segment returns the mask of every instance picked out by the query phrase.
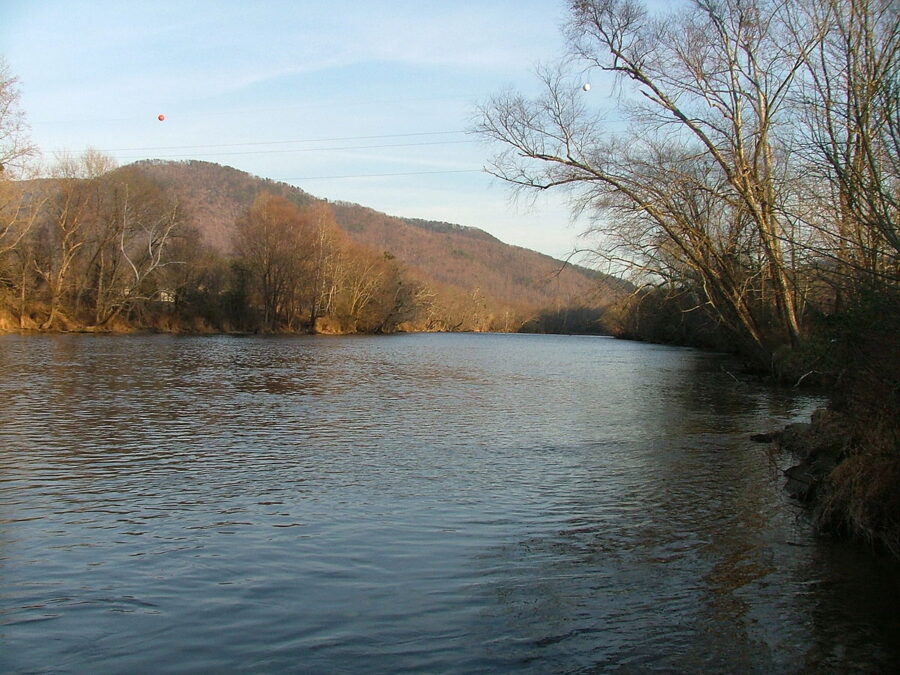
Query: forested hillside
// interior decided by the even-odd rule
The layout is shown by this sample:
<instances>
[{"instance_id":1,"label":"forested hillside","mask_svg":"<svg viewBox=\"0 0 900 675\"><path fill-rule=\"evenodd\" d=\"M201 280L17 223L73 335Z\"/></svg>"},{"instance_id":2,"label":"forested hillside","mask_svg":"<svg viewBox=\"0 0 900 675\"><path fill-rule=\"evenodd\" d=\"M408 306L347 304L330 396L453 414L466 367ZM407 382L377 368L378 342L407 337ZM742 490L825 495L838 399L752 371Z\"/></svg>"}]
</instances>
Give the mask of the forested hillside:
<instances>
[{"instance_id":1,"label":"forested hillside","mask_svg":"<svg viewBox=\"0 0 900 675\"><path fill-rule=\"evenodd\" d=\"M137 327L171 330L386 332L397 330L598 330L600 313L624 292L624 283L503 242L476 228L389 216L358 205L321 201L297 188L212 163L145 161L115 169L104 156L89 152L59 164L52 179L4 184L9 246L0 253L3 323L8 328L116 330Z\"/></svg>"},{"instance_id":2,"label":"forested hillside","mask_svg":"<svg viewBox=\"0 0 900 675\"><path fill-rule=\"evenodd\" d=\"M470 294L477 292L489 300L524 311L575 306L603 307L610 303L621 283L611 279L608 285L598 284L597 276L588 270L563 263L533 251L505 244L482 230L458 225L390 216L360 205L333 201L329 206L339 227L355 241L394 258L405 265L416 278L430 286L455 288ZM298 205L307 205L319 201L301 190L289 185L255 177L232 168L200 161L182 162L144 162L135 166L175 194L182 205L189 222L200 231L205 242L225 253L232 249L236 218L259 193L265 191L280 195Z\"/></svg>"}]
</instances>

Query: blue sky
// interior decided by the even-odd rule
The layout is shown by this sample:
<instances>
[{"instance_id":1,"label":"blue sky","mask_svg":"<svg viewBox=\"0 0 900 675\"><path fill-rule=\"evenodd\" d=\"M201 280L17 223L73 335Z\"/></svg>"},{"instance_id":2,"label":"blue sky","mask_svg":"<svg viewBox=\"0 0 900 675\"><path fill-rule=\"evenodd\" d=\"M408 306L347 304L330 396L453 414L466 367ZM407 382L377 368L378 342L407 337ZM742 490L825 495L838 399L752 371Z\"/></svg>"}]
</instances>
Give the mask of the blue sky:
<instances>
[{"instance_id":1,"label":"blue sky","mask_svg":"<svg viewBox=\"0 0 900 675\"><path fill-rule=\"evenodd\" d=\"M572 223L565 203L555 196L542 197L535 205L512 203L508 188L480 172L493 150L462 132L470 125L475 105L506 87L535 91L534 65L557 59L564 51L559 28L566 16L563 0L350 1L118 0L112 2L0 0L0 52L22 84L22 103L35 141L49 161L60 150L78 153L90 146L110 154L121 164L147 157L208 160L297 185L315 196L357 202L394 215L442 220L484 228L504 241L561 257L576 247L580 224ZM610 90L595 84L590 95L604 97Z\"/></svg>"}]
</instances>

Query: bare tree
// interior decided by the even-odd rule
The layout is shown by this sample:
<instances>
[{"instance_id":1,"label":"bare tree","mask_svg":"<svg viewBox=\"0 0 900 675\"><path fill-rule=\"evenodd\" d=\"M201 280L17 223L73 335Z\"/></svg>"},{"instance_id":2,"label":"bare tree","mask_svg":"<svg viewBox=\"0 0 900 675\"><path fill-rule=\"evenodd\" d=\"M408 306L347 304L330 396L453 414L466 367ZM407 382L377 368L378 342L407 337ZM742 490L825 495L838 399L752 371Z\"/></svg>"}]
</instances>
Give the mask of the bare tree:
<instances>
[{"instance_id":1,"label":"bare tree","mask_svg":"<svg viewBox=\"0 0 900 675\"><path fill-rule=\"evenodd\" d=\"M46 218L39 234L39 253L34 260L35 269L43 280L47 290L49 305L48 315L41 328L52 329L62 311L63 298L76 258L86 242L87 225L94 214L92 210L93 183L98 178L86 176L84 165L79 158L63 154L59 158L53 170L54 180L50 188L51 196L48 202Z\"/></svg>"},{"instance_id":2,"label":"bare tree","mask_svg":"<svg viewBox=\"0 0 900 675\"><path fill-rule=\"evenodd\" d=\"M345 246L342 252L336 280L337 292L333 309L347 331L356 331L364 319L364 315L377 299L387 272L385 259L372 252L356 246Z\"/></svg>"},{"instance_id":3,"label":"bare tree","mask_svg":"<svg viewBox=\"0 0 900 675\"><path fill-rule=\"evenodd\" d=\"M307 290L309 311L309 330L315 330L316 320L331 311L337 290L337 259L340 254L340 245L337 225L331 210L325 203L315 203L303 208L303 215L307 223L309 241L308 270L309 281Z\"/></svg>"},{"instance_id":4,"label":"bare tree","mask_svg":"<svg viewBox=\"0 0 900 675\"><path fill-rule=\"evenodd\" d=\"M803 222L817 233L812 248L817 256L839 264L829 266L841 276L838 282L845 287L857 283L878 287L900 281L898 217L900 213L900 23L900 5L892 0L829 0L805 4L808 16L827 28L825 37L806 58L802 82L796 95L801 142L796 149L806 171L817 179L806 186L817 207L811 214L803 213Z\"/></svg>"},{"instance_id":5,"label":"bare tree","mask_svg":"<svg viewBox=\"0 0 900 675\"><path fill-rule=\"evenodd\" d=\"M18 79L11 74L5 61L0 58L0 258L5 253L14 249L27 234L33 224L40 209L41 200L29 195L13 181L26 176L30 160L37 156L37 149L30 141L23 111L19 109L20 95Z\"/></svg>"},{"instance_id":6,"label":"bare tree","mask_svg":"<svg viewBox=\"0 0 900 675\"><path fill-rule=\"evenodd\" d=\"M11 74L5 61L0 58L0 178L16 178L21 177L31 159L37 155L37 149L31 142L28 135L29 131L23 111L19 109L20 95L18 79Z\"/></svg>"},{"instance_id":7,"label":"bare tree","mask_svg":"<svg viewBox=\"0 0 900 675\"><path fill-rule=\"evenodd\" d=\"M177 201L170 198L154 185L126 174L124 179L112 178L112 212L106 212L100 223L99 256L95 256L95 271L87 277L95 280L95 326L104 327L122 314L160 297L161 290L153 279L167 266L181 264L180 260L172 259L170 253L172 241L179 233L182 225Z\"/></svg>"},{"instance_id":8,"label":"bare tree","mask_svg":"<svg viewBox=\"0 0 900 675\"><path fill-rule=\"evenodd\" d=\"M257 197L245 216L238 221L237 253L246 266L252 278L262 313L262 324L264 329L273 331L283 327L291 328L303 309L301 285L307 281L305 277L307 259L310 253L307 223L299 207L282 197L269 193L263 193Z\"/></svg>"},{"instance_id":9,"label":"bare tree","mask_svg":"<svg viewBox=\"0 0 900 675\"><path fill-rule=\"evenodd\" d=\"M619 111L631 122L627 132L612 133L584 107L583 94L564 70L543 70L544 97L532 102L516 94L499 95L482 107L478 132L507 146L492 165L491 173L525 190L569 189L579 207L594 214L597 231L609 237L609 258L652 274L658 283L694 283L720 318L766 352L782 339L795 343L801 332L802 288L792 271L792 221L784 217L782 205L792 186L790 149L780 132L789 119L789 96L798 72L823 39L822 26L810 22L799 27L783 9L789 3L764 0L694 0L663 17L652 17L641 3L631 0L572 0L566 34L573 55L585 66L616 74L621 91Z\"/></svg>"}]
</instances>

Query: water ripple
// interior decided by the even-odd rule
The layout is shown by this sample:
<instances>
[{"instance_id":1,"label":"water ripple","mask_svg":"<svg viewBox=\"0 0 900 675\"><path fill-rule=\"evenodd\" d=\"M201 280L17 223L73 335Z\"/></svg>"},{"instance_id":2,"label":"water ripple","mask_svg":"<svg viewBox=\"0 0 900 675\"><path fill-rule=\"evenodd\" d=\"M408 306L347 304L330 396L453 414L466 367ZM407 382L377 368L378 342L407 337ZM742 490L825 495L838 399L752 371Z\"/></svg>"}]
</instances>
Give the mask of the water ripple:
<instances>
[{"instance_id":1,"label":"water ripple","mask_svg":"<svg viewBox=\"0 0 900 675\"><path fill-rule=\"evenodd\" d=\"M488 671L578 672L611 669L780 671L858 663L882 666L897 658L897 621L832 620L849 583L827 547L813 540L780 491L779 471L746 436L807 413L818 401L726 377L711 354L592 338L434 335L389 338L299 339L48 336L0 339L0 670L123 671ZM877 593L869 593L871 615L884 618ZM854 575L855 591L881 575Z\"/></svg>"}]
</instances>

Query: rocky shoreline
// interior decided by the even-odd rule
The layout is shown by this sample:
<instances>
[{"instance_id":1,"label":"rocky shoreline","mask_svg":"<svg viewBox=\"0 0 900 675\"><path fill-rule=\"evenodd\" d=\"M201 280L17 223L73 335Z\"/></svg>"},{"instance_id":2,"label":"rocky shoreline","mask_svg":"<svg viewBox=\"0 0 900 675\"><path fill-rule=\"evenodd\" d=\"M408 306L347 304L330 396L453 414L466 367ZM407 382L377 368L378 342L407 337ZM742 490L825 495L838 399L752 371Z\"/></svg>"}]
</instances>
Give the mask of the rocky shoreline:
<instances>
[{"instance_id":1,"label":"rocky shoreline","mask_svg":"<svg viewBox=\"0 0 900 675\"><path fill-rule=\"evenodd\" d=\"M815 527L821 532L854 539L900 560L900 461L896 454L874 451L859 443L859 421L829 408L821 408L813 413L809 422L790 424L780 431L752 436L753 441L772 443L795 458L797 463L785 470L785 488L791 497L807 505L811 511Z\"/></svg>"},{"instance_id":2,"label":"rocky shoreline","mask_svg":"<svg viewBox=\"0 0 900 675\"><path fill-rule=\"evenodd\" d=\"M792 497L806 503L815 503L828 493L828 478L847 455L851 445L851 434L838 415L827 409L822 408L815 411L809 423L795 423L788 425L772 439L780 449L788 452L799 461L784 472L787 479L786 489Z\"/></svg>"}]
</instances>

